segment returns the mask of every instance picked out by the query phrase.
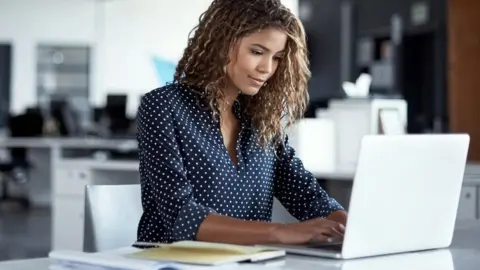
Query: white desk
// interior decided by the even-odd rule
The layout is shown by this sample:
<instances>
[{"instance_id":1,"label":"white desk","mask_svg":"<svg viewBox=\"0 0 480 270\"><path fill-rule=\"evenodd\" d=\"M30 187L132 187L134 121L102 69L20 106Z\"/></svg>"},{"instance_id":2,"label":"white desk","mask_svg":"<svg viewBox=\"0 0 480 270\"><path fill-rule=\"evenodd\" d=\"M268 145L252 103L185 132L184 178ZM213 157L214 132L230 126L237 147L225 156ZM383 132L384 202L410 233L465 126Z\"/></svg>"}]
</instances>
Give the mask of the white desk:
<instances>
[{"instance_id":1,"label":"white desk","mask_svg":"<svg viewBox=\"0 0 480 270\"><path fill-rule=\"evenodd\" d=\"M353 170L343 170L339 169L339 170L319 171L318 172L312 171L312 173L315 177L319 179L323 179L331 181L351 181L353 180L355 175L355 171Z\"/></svg>"},{"instance_id":2,"label":"white desk","mask_svg":"<svg viewBox=\"0 0 480 270\"><path fill-rule=\"evenodd\" d=\"M455 249L451 249L432 251L427 251L423 253L415 253L386 256L344 261L339 261L301 256L287 255L285 258L265 263L248 263L237 265L217 267L211 269L218 269L227 270L238 269L242 270L246 269L255 270L261 269L282 270L288 269L295 270L344 270L348 269L357 270L386 270L384 269L393 270L422 270L426 269L443 270L474 270L480 263L480 252L476 250ZM45 270L50 269L50 261L47 257L40 259L31 259L7 262L0 262L0 270ZM432 255L435 260L431 259L426 259L418 256L427 256ZM186 267L182 269L209 269L207 268Z\"/></svg>"},{"instance_id":3,"label":"white desk","mask_svg":"<svg viewBox=\"0 0 480 270\"><path fill-rule=\"evenodd\" d=\"M402 270L406 269L413 270L427 269L444 270L468 270L477 269L480 264L480 228L480 222L464 222L457 225L452 245L450 249L426 252L394 255L344 261L300 256L289 255L285 258L264 264L242 264L237 267L223 267L214 269L268 269L277 270L281 269L320 270L348 269L357 270L361 269L376 270ZM50 263L48 258L0 262L0 270L48 270Z\"/></svg>"},{"instance_id":4,"label":"white desk","mask_svg":"<svg viewBox=\"0 0 480 270\"><path fill-rule=\"evenodd\" d=\"M84 187L88 184L109 184L138 183L138 176L122 172L138 172L138 164L125 161L113 162L101 162L90 159L82 159L71 162L64 157L65 153L72 150L121 150L126 151L138 149L136 140L82 138L0 138L0 148L17 147L24 147L28 149L29 157L34 167L29 171L31 180L27 185L28 195L33 205L51 207L53 215L52 220L52 246L71 247L78 249L83 242L83 225ZM74 239L70 240L73 234Z\"/></svg>"},{"instance_id":5,"label":"white desk","mask_svg":"<svg viewBox=\"0 0 480 270\"><path fill-rule=\"evenodd\" d=\"M312 171L312 173L316 178L328 180L349 181L353 181L355 174L355 169L342 169L338 168L340 169L336 169L321 171ZM470 163L466 165L465 172L465 176L464 183L469 183L473 184L480 183L480 164L474 163Z\"/></svg>"},{"instance_id":6,"label":"white desk","mask_svg":"<svg viewBox=\"0 0 480 270\"><path fill-rule=\"evenodd\" d=\"M40 206L49 206L51 203L51 181L54 170L57 166L56 163L63 158L64 153L70 150L88 149L125 150L133 150L137 149L137 142L133 139L109 139L87 138L0 138L0 148L17 147L24 147L28 149L29 156L34 166L30 171L32 181L27 184L28 195L33 205Z\"/></svg>"},{"instance_id":7,"label":"white desk","mask_svg":"<svg viewBox=\"0 0 480 270\"><path fill-rule=\"evenodd\" d=\"M466 166L460 200L459 204L458 217L459 220L465 220L480 219L480 164L470 163ZM339 170L335 170L319 172L312 172L319 179L327 180L326 187L330 195L336 198L340 203L346 207L348 206L353 181L355 174L355 170Z\"/></svg>"},{"instance_id":8,"label":"white desk","mask_svg":"<svg viewBox=\"0 0 480 270\"><path fill-rule=\"evenodd\" d=\"M38 148L52 147L69 148L97 148L97 147L105 149L116 149L120 147L128 147L136 149L137 145L136 140L132 139L113 139L91 138L63 138L61 137L57 138L51 137L27 138L23 138L17 137L13 138L7 137L9 138L0 138L0 147L15 147Z\"/></svg>"}]
</instances>

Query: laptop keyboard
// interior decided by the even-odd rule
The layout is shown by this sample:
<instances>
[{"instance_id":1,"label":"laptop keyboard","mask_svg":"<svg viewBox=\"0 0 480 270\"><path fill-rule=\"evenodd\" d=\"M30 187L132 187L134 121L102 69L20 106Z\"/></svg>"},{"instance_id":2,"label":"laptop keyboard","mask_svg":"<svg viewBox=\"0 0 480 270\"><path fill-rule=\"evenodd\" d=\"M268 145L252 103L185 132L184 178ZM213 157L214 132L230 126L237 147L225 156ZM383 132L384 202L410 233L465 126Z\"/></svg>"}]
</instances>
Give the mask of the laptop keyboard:
<instances>
[{"instance_id":1,"label":"laptop keyboard","mask_svg":"<svg viewBox=\"0 0 480 270\"><path fill-rule=\"evenodd\" d=\"M336 244L313 244L308 246L309 248L313 248L325 250L337 251L341 251L342 249L342 244L340 243Z\"/></svg>"}]
</instances>

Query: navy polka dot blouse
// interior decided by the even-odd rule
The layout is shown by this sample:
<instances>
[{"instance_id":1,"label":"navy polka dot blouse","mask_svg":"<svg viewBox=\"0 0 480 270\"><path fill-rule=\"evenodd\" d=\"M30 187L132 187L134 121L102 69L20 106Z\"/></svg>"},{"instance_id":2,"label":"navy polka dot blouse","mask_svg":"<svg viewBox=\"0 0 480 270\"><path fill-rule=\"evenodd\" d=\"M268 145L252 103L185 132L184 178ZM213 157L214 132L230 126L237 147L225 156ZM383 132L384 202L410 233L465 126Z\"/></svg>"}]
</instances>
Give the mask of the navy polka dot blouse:
<instances>
[{"instance_id":1,"label":"navy polka dot blouse","mask_svg":"<svg viewBox=\"0 0 480 270\"><path fill-rule=\"evenodd\" d=\"M271 221L273 196L277 198L293 216L300 220L305 220L317 217L325 217L333 211L344 209L320 187L312 174L305 170L300 160L294 156L294 151L287 143L278 154L277 158L272 151L266 151L257 143L255 130L250 126L247 118L242 115L240 102L236 102L233 109L241 124L241 129L237 143L238 167L233 163L223 142L218 120L212 116L211 112L192 86L172 84L144 94L138 112L138 135L143 212L138 229L138 241L151 242L170 242L182 240L194 240L200 224L209 213L215 213L245 220L263 221L267 222Z\"/></svg>"}]
</instances>

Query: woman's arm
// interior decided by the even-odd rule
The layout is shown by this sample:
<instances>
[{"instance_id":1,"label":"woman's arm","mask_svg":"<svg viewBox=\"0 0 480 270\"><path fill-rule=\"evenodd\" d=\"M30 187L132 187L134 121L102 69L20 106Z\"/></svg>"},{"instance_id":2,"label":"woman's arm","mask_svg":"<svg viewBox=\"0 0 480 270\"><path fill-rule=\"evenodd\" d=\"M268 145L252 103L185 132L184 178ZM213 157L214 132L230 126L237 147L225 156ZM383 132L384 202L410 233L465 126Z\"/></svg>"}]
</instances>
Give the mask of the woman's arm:
<instances>
[{"instance_id":1,"label":"woman's arm","mask_svg":"<svg viewBox=\"0 0 480 270\"><path fill-rule=\"evenodd\" d=\"M212 214L207 216L207 217L200 226L197 236L197 241L218 242L244 245L267 244L272 244L278 242L275 236L276 231L281 224L269 223L265 222L247 221L220 215Z\"/></svg>"},{"instance_id":2,"label":"woman's arm","mask_svg":"<svg viewBox=\"0 0 480 270\"><path fill-rule=\"evenodd\" d=\"M158 223L151 226L163 227L175 241L195 239L199 226L207 215L216 211L197 202L193 193L193 188L187 177L187 173L183 165L181 153L175 135L175 126L171 112L171 107L169 103L169 89L158 89L144 95L137 113L137 137L139 146L140 176L142 191L142 204L155 208L158 216L151 218Z\"/></svg>"},{"instance_id":3,"label":"woman's arm","mask_svg":"<svg viewBox=\"0 0 480 270\"><path fill-rule=\"evenodd\" d=\"M345 227L339 223L334 221L318 218L312 219L307 221L287 224L277 224L264 222L246 221L220 215L210 214L203 222L197 235L197 240L201 241L226 243L244 245L269 244L303 244L315 242L327 242L338 241L343 238Z\"/></svg>"},{"instance_id":4,"label":"woman's arm","mask_svg":"<svg viewBox=\"0 0 480 270\"><path fill-rule=\"evenodd\" d=\"M327 194L320 186L316 178L308 171L304 167L300 159L295 156L295 150L289 145L287 136L284 146L278 147L277 152L278 158L275 170L275 186L274 184L275 195L279 200L293 216L300 220L307 220L319 217L334 220L345 225L347 214L343 207L334 199Z\"/></svg>"}]
</instances>

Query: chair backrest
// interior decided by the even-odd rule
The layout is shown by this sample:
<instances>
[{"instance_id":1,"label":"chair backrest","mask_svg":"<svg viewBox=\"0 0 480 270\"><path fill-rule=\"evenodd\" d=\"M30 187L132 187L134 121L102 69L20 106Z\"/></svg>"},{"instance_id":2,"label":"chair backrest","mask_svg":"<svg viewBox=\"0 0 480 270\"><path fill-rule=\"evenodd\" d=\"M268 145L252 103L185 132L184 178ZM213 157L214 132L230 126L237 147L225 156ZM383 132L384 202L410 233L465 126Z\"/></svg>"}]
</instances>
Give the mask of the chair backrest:
<instances>
[{"instance_id":1,"label":"chair backrest","mask_svg":"<svg viewBox=\"0 0 480 270\"><path fill-rule=\"evenodd\" d=\"M273 204L272 215L272 222L277 223L291 223L298 222L298 220L290 214L286 208L282 205L278 199L274 198Z\"/></svg>"},{"instance_id":2,"label":"chair backrest","mask_svg":"<svg viewBox=\"0 0 480 270\"><path fill-rule=\"evenodd\" d=\"M101 252L128 246L132 245L136 241L137 235L137 227L143 211L141 201L141 192L140 185L136 184L130 185L87 185L85 192L85 212L84 235L84 252Z\"/></svg>"}]
</instances>

